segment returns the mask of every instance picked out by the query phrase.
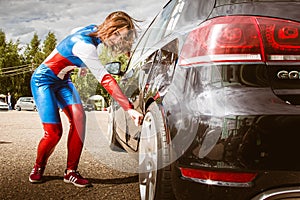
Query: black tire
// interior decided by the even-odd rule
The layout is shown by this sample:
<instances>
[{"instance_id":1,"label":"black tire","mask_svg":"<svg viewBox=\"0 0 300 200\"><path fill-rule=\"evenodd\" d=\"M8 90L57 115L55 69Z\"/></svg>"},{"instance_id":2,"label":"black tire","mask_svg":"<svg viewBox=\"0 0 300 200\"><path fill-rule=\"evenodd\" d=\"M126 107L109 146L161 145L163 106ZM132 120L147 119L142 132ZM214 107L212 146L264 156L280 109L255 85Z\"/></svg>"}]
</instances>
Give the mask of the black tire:
<instances>
[{"instance_id":1,"label":"black tire","mask_svg":"<svg viewBox=\"0 0 300 200\"><path fill-rule=\"evenodd\" d=\"M149 107L147 111L143 122L140 141L139 150L139 176L140 194L142 200L171 200L175 199L172 188L171 171L170 155L171 155L170 151L171 147L166 133L161 111L160 111L158 106L154 101ZM153 157L149 151L153 145L152 140L156 146L156 150L153 150ZM149 167L153 167L149 171ZM146 145L149 144L149 147ZM144 139L142 138L147 137Z\"/></svg>"},{"instance_id":2,"label":"black tire","mask_svg":"<svg viewBox=\"0 0 300 200\"><path fill-rule=\"evenodd\" d=\"M19 107L16 107L17 112L18 111L21 111L21 107L17 106Z\"/></svg>"}]
</instances>

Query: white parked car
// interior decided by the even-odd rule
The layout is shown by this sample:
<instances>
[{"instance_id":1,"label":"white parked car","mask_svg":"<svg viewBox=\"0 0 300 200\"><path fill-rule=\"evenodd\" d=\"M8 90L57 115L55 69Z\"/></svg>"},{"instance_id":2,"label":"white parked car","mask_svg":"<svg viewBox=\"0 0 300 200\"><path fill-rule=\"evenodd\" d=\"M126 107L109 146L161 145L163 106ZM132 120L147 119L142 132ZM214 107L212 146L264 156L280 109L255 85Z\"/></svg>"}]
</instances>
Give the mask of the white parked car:
<instances>
[{"instance_id":1,"label":"white parked car","mask_svg":"<svg viewBox=\"0 0 300 200\"><path fill-rule=\"evenodd\" d=\"M20 97L15 105L15 110L19 111L24 110L28 110L37 111L36 105L34 101L33 97Z\"/></svg>"},{"instance_id":2,"label":"white parked car","mask_svg":"<svg viewBox=\"0 0 300 200\"><path fill-rule=\"evenodd\" d=\"M3 101L2 100L1 98L0 101L0 110L6 110L6 112L9 108L8 104Z\"/></svg>"}]
</instances>

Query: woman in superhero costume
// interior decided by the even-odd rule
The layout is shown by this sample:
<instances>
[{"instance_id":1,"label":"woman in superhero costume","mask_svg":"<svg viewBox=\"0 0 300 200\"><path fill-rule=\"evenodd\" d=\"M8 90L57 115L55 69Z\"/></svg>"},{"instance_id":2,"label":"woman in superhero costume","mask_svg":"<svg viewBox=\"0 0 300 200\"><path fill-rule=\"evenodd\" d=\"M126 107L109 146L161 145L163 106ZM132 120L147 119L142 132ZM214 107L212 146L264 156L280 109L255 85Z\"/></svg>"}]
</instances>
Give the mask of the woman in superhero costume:
<instances>
[{"instance_id":1,"label":"woman in superhero costume","mask_svg":"<svg viewBox=\"0 0 300 200\"><path fill-rule=\"evenodd\" d=\"M35 71L31 80L31 88L42 123L44 131L44 135L38 146L35 164L29 177L29 182L36 183L42 182L42 178L48 158L54 150L62 135L62 125L59 113L59 107L65 113L69 120L70 124L67 146L68 150L67 161L67 166L64 175L64 182L71 183L79 187L86 187L90 185L89 181L81 176L77 170L78 165L83 146L85 135L86 116L78 93L70 79L69 73L76 67L80 67L82 75L86 73L86 68L88 68L98 81L131 117L137 124L141 123L143 116L133 108L133 106L122 92L119 87L116 81L106 70L100 62L97 53L97 46L102 43L117 52L129 52L136 35L135 20L123 11L117 11L108 15L104 22L100 26L92 25L82 28L67 36Z\"/></svg>"}]
</instances>

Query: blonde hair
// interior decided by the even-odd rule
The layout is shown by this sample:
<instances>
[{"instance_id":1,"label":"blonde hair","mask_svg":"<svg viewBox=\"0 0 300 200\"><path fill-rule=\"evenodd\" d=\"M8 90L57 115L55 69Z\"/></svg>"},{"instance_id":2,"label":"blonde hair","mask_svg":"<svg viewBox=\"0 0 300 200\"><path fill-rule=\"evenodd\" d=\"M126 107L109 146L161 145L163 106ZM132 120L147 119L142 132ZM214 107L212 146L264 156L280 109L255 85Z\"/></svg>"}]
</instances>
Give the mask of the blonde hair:
<instances>
[{"instance_id":1,"label":"blonde hair","mask_svg":"<svg viewBox=\"0 0 300 200\"><path fill-rule=\"evenodd\" d=\"M90 36L100 38L105 45L109 47L114 51L119 52L130 52L133 43L137 35L136 27L138 27L136 24L137 20L131 17L126 13L122 11L115 11L117 12L113 12L107 16L104 22L97 27L98 28L96 32L91 33ZM124 28L128 28L128 33L126 37L118 44L112 46L108 46L105 42L107 39L117 31Z\"/></svg>"}]
</instances>

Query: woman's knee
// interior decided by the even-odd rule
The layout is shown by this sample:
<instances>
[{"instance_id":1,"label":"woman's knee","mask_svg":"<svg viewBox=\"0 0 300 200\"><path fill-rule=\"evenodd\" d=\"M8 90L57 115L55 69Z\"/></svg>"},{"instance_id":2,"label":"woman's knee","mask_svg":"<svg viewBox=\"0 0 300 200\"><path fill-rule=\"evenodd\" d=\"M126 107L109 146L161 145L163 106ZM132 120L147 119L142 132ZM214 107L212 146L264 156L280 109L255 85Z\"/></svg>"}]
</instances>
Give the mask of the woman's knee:
<instances>
[{"instance_id":1,"label":"woman's knee","mask_svg":"<svg viewBox=\"0 0 300 200\"><path fill-rule=\"evenodd\" d=\"M70 123L76 123L74 124L81 123L85 123L86 121L86 116L83 108L81 104L72 104L74 105L69 105L64 108L63 110L69 119L70 121Z\"/></svg>"},{"instance_id":2,"label":"woman's knee","mask_svg":"<svg viewBox=\"0 0 300 200\"><path fill-rule=\"evenodd\" d=\"M63 130L62 128L62 124L60 123L55 124L47 123L43 123L44 130L45 134L44 132L44 138L51 138L52 140L59 141L62 135Z\"/></svg>"}]
</instances>

